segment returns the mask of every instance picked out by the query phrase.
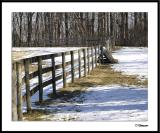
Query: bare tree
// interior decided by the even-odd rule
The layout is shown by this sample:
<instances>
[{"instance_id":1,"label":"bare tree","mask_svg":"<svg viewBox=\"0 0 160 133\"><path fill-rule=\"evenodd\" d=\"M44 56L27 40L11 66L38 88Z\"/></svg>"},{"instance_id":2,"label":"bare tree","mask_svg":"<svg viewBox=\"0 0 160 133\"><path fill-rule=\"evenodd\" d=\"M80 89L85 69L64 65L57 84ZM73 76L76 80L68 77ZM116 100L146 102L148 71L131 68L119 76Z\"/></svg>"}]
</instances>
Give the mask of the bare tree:
<instances>
[{"instance_id":1,"label":"bare tree","mask_svg":"<svg viewBox=\"0 0 160 133\"><path fill-rule=\"evenodd\" d=\"M27 13L27 17L28 27L28 32L27 41L28 47L32 46L31 43L32 29L32 17L34 13Z\"/></svg>"}]
</instances>

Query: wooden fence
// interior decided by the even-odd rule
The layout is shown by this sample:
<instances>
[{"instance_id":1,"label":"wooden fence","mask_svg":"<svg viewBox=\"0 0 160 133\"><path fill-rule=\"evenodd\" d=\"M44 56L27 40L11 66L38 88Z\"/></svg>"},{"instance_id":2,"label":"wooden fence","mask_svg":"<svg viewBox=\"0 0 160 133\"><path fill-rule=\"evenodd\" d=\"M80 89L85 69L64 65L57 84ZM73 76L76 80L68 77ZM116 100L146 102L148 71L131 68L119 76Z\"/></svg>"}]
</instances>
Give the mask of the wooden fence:
<instances>
[{"instance_id":1,"label":"wooden fence","mask_svg":"<svg viewBox=\"0 0 160 133\"><path fill-rule=\"evenodd\" d=\"M56 96L56 90L57 86L56 85L56 81L63 79L63 87L67 87L67 76L71 75L71 82L74 83L76 77L75 73L78 72L78 78L81 78L82 76L86 77L90 72L90 71L94 69L97 65L98 54L100 54L100 46L96 46L98 47L88 47L77 50L58 53L45 55L36 56L29 58L27 58L12 62L12 119L15 120L22 120L23 118L23 113L22 109L24 100L26 103L27 112L31 112L31 96L35 94L38 90L39 92L39 103L43 102L43 88L51 84L52 84L53 92ZM37 75L38 77L38 82L36 86L32 88L31 88L30 84L30 80L36 77ZM43 74L47 73L51 71L52 77L52 78L46 81L43 81ZM43 69L42 64L43 60L47 60L48 59L52 60L51 61L51 66L48 66L44 68ZM31 72L29 71L30 67L33 63L37 65L38 69L37 71ZM56 57L61 57L62 59L62 63L56 65L55 61ZM56 72L57 69L62 69L62 74L58 75L57 77ZM22 86L25 85L26 92L23 96L22 94ZM71 57L71 61L66 61L66 57L67 55ZM66 71L66 67L67 67L70 66L70 71ZM75 54L78 54L78 59L75 59ZM76 67L75 64L79 64ZM83 76L82 73L82 68L83 70Z\"/></svg>"}]
</instances>

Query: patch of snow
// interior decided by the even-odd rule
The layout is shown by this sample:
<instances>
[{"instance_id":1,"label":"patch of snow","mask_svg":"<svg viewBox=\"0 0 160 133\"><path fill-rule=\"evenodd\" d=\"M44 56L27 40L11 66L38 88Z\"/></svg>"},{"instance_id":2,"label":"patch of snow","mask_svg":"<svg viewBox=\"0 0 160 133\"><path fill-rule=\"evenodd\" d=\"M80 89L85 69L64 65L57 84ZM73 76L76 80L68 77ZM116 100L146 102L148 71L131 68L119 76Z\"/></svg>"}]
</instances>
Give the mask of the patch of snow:
<instances>
[{"instance_id":1,"label":"patch of snow","mask_svg":"<svg viewBox=\"0 0 160 133\"><path fill-rule=\"evenodd\" d=\"M141 79L145 79L148 78L148 48L144 47L124 47L116 51L112 54L115 59L118 59L118 64L113 64L112 67L114 70L123 72L124 74L133 75L139 75L137 76Z\"/></svg>"}]
</instances>

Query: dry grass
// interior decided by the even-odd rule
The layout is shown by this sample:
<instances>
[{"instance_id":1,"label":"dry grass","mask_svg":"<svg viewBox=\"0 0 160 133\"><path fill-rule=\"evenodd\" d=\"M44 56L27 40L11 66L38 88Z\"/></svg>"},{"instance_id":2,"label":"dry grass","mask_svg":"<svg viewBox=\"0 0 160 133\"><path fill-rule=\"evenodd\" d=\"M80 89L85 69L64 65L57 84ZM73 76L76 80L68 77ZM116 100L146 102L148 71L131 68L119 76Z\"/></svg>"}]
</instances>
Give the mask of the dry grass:
<instances>
[{"instance_id":1,"label":"dry grass","mask_svg":"<svg viewBox=\"0 0 160 133\"><path fill-rule=\"evenodd\" d=\"M120 72L115 71L109 66L111 65L100 65L102 66L98 66L94 71L92 71L91 75L88 76L88 80L89 82L93 82L95 84L104 85L108 84L112 84L129 85L144 86L146 87L148 83L147 84L147 80L143 81L140 80L136 77L138 76L129 75L125 75Z\"/></svg>"},{"instance_id":2,"label":"dry grass","mask_svg":"<svg viewBox=\"0 0 160 133\"><path fill-rule=\"evenodd\" d=\"M80 87L81 88L90 87L98 85L108 85L112 84L129 85L142 86L147 87L148 85L148 80L146 80L142 81L137 78L137 76L129 75L125 75L120 72L115 71L109 66L111 65L102 65L98 66L86 77L81 78L76 80L75 83L72 83L68 84L68 87L63 89L63 90L67 89L72 90L73 88L75 89Z\"/></svg>"},{"instance_id":3,"label":"dry grass","mask_svg":"<svg viewBox=\"0 0 160 133\"><path fill-rule=\"evenodd\" d=\"M35 109L34 110L33 109L31 113L23 113L24 122L25 121L41 121L45 119L42 118L41 117L45 115L49 115L49 112L45 110L41 110ZM46 121L47 120L45 120L45 121Z\"/></svg>"}]
</instances>

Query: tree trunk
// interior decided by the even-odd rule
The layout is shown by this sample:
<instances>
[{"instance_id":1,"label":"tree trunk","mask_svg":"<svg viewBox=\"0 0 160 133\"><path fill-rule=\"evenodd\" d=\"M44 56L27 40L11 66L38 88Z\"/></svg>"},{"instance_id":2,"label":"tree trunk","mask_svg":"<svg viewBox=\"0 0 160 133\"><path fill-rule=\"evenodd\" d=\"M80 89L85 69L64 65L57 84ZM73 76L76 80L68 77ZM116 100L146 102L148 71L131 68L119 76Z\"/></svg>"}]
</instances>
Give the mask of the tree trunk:
<instances>
[{"instance_id":1,"label":"tree trunk","mask_svg":"<svg viewBox=\"0 0 160 133\"><path fill-rule=\"evenodd\" d=\"M123 14L125 15L125 45L128 45L128 13Z\"/></svg>"},{"instance_id":2,"label":"tree trunk","mask_svg":"<svg viewBox=\"0 0 160 133\"><path fill-rule=\"evenodd\" d=\"M68 22L68 13L65 13L65 38L66 42L65 40L66 46L68 46L69 35Z\"/></svg>"},{"instance_id":3,"label":"tree trunk","mask_svg":"<svg viewBox=\"0 0 160 133\"><path fill-rule=\"evenodd\" d=\"M20 32L19 35L20 35L19 40L19 46L23 45L22 44L22 21L23 13L19 13L20 20L19 31Z\"/></svg>"},{"instance_id":4,"label":"tree trunk","mask_svg":"<svg viewBox=\"0 0 160 133\"><path fill-rule=\"evenodd\" d=\"M28 34L27 39L28 47L32 46L31 45L31 41L32 29L32 17L34 13L27 13L27 17L28 25Z\"/></svg>"}]
</instances>

